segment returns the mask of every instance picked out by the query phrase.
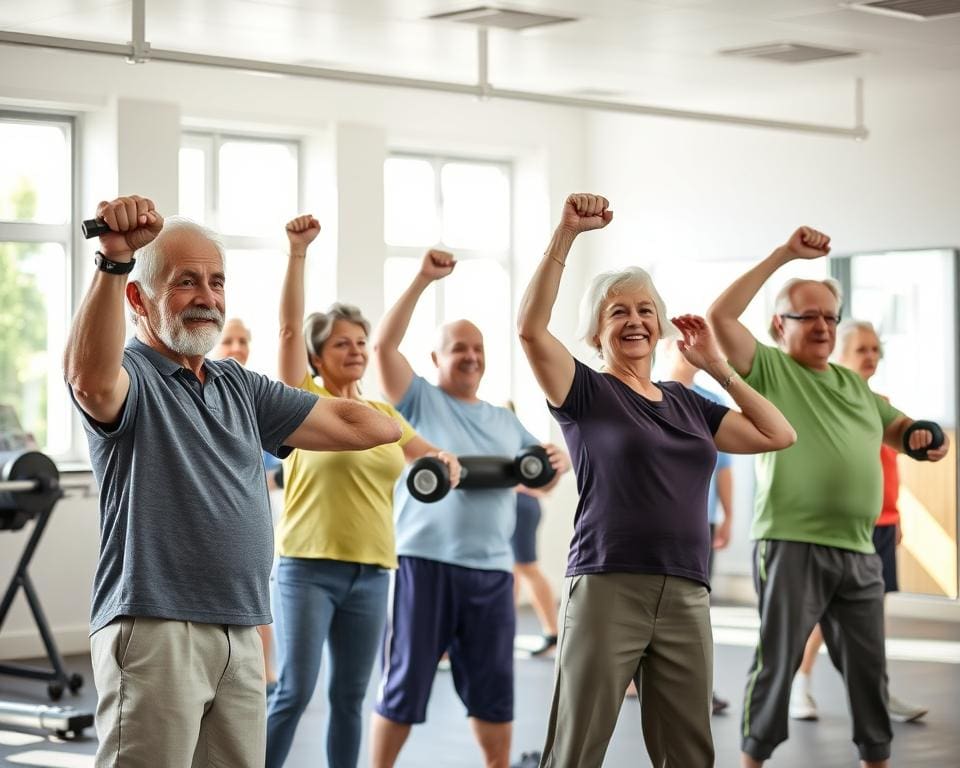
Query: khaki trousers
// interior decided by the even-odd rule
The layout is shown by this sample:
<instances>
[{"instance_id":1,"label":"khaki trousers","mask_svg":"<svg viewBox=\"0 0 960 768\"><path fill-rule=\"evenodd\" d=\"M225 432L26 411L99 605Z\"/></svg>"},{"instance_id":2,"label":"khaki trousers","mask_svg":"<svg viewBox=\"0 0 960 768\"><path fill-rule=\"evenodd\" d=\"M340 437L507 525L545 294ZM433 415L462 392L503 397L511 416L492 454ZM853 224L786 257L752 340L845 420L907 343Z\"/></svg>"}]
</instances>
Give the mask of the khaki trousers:
<instances>
[{"instance_id":1,"label":"khaki trousers","mask_svg":"<svg viewBox=\"0 0 960 768\"><path fill-rule=\"evenodd\" d=\"M97 632L90 638L94 677L99 697L96 718L99 741L95 768L263 768L265 759L265 697L262 647L255 627L218 625L138 617L120 617Z\"/></svg>"},{"instance_id":2,"label":"khaki trousers","mask_svg":"<svg viewBox=\"0 0 960 768\"><path fill-rule=\"evenodd\" d=\"M635 679L640 694L643 735L652 763L657 768L708 768L715 764L710 718L713 665L713 649L707 589L699 583L679 577L641 574L612 573L576 576L566 579L562 603L553 700L541 767L546 768L591 768L601 766L630 680Z\"/></svg>"}]
</instances>

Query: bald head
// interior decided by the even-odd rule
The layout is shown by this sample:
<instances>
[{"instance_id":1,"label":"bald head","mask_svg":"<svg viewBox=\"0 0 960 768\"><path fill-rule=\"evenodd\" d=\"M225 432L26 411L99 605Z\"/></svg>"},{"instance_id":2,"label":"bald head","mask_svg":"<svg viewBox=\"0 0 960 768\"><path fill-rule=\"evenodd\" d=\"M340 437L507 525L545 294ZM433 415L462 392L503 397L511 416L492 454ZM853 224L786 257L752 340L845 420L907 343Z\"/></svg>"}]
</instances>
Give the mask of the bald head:
<instances>
[{"instance_id":1,"label":"bald head","mask_svg":"<svg viewBox=\"0 0 960 768\"><path fill-rule=\"evenodd\" d=\"M485 369L483 335L476 325L466 320L457 320L441 326L437 331L432 358L438 369L438 386L448 394L459 399L470 401L476 400L478 388Z\"/></svg>"},{"instance_id":2,"label":"bald head","mask_svg":"<svg viewBox=\"0 0 960 768\"><path fill-rule=\"evenodd\" d=\"M219 341L212 355L215 359L231 358L237 361L240 365L245 366L249 356L249 347L252 336L251 332L241 319L233 318L225 321Z\"/></svg>"},{"instance_id":3,"label":"bald head","mask_svg":"<svg viewBox=\"0 0 960 768\"><path fill-rule=\"evenodd\" d=\"M467 340L474 341L478 340L482 346L483 340L482 333L476 325L465 319L461 319L442 325L437 329L434 342L434 352L439 353L458 340Z\"/></svg>"}]
</instances>

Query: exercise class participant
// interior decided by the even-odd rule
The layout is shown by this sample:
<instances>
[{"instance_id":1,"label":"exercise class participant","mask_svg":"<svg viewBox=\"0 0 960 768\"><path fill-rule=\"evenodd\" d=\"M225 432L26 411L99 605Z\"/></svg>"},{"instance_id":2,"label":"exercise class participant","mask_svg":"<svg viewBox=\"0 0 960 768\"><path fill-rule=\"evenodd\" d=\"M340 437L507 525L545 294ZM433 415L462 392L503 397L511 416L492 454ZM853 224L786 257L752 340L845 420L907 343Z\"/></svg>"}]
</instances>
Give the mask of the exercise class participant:
<instances>
[{"instance_id":1,"label":"exercise class participant","mask_svg":"<svg viewBox=\"0 0 960 768\"><path fill-rule=\"evenodd\" d=\"M902 539L899 511L897 505L900 484L896 450L881 444L880 453L883 481L882 511L873 528L873 544L881 561L885 594L898 590L896 550ZM859 374L868 383L883 356L883 347L873 325L866 321L849 320L841 322L837 330L837 346L840 351L837 362ZM791 690L789 714L792 719L809 720L819 719L816 702L811 693L811 673L823 641L823 636L818 623L808 639L799 671L795 676ZM911 722L921 719L929 710L925 707L909 703L889 693L887 707L891 720L899 722Z\"/></svg>"},{"instance_id":2,"label":"exercise class participant","mask_svg":"<svg viewBox=\"0 0 960 768\"><path fill-rule=\"evenodd\" d=\"M101 237L93 281L73 322L64 357L65 377L87 432L92 466L100 488L100 556L93 589L91 653L98 700L96 723L99 739L96 767L152 768L156 765L261 768L265 755L265 711L263 654L255 626L270 622L268 587L273 538L261 449L283 456L292 447L316 450L361 450L400 439L398 422L357 402L320 399L244 369L234 361L205 360L221 332L225 303L224 250L212 233L183 219L165 223L149 199L130 195L98 206L97 214L111 229ZM125 345L124 296L136 326L136 336Z\"/></svg>"},{"instance_id":3,"label":"exercise class participant","mask_svg":"<svg viewBox=\"0 0 960 768\"><path fill-rule=\"evenodd\" d=\"M728 547L731 539L733 515L733 479L732 456L723 452L718 452L717 461L710 479L707 501L707 509L711 546L708 559L708 576L712 580L715 551ZM690 363L680 350L676 343L672 342L668 348L668 360L670 367L668 379L679 382L699 395L714 402L722 404L720 396L695 382L695 376L698 369ZM726 700L720 697L714 692L712 696L712 713L716 715L727 709L730 703Z\"/></svg>"},{"instance_id":4,"label":"exercise class participant","mask_svg":"<svg viewBox=\"0 0 960 768\"><path fill-rule=\"evenodd\" d=\"M538 562L537 551L537 531L541 520L542 512L540 501L546 494L539 489L522 486L516 488L516 526L511 541L514 558L514 594L516 603L518 598L521 582L525 582L529 590L531 604L541 626L542 642L530 652L532 656L541 656L549 653L555 648L557 640L557 606L554 593ZM508 401L507 407L515 413L515 408L512 401Z\"/></svg>"},{"instance_id":5,"label":"exercise class participant","mask_svg":"<svg viewBox=\"0 0 960 768\"><path fill-rule=\"evenodd\" d=\"M217 344L209 356L212 360L234 359L245 368L249 357L252 332L240 318L232 318L225 321ZM271 624L257 626L257 631L260 636L264 654L265 686L267 695L271 694L276 685L277 675L273 659L273 633ZM276 480L277 472L281 466L280 460L265 450L262 455L269 490L274 491L279 487Z\"/></svg>"},{"instance_id":6,"label":"exercise class participant","mask_svg":"<svg viewBox=\"0 0 960 768\"><path fill-rule=\"evenodd\" d=\"M453 680L488 768L508 768L513 716L513 646L515 630L511 538L515 525L514 489L503 488L455 492L430 505L414 500L402 482L395 491L398 564L383 651L383 674L372 724L371 765L376 768L392 767L414 724L424 722L432 683L442 654L448 650ZM481 331L465 319L440 327L432 356L439 384L435 386L416 374L399 348L421 294L435 281L448 277L457 263L449 253L430 250L424 257L419 272L379 325L374 346L383 393L425 438L459 455L514 455L537 440L507 408L494 406L476 396L484 372L485 350ZM551 444L544 444L557 475L545 489L551 488L569 467L564 453Z\"/></svg>"},{"instance_id":7,"label":"exercise class participant","mask_svg":"<svg viewBox=\"0 0 960 768\"><path fill-rule=\"evenodd\" d=\"M644 739L653 764L699 768L715 765L710 721L713 647L709 614L707 561L711 545L706 510L709 483L719 450L744 453L782 449L794 442L795 433L777 409L742 382L724 362L704 319L686 314L669 322L663 303L648 274L638 267L601 274L591 282L581 307L583 338L603 359L603 374L576 360L548 328L568 253L579 233L604 227L614 218L605 197L577 193L566 198L560 222L523 299L517 327L525 353L565 437L576 470L579 496L563 594L553 699L542 763L545 768L588 768L601 765L629 682L633 679L640 688ZM680 350L693 365L714 377L741 408L741 414L704 398L677 382L652 382L651 371L656 343L681 332Z\"/></svg>"},{"instance_id":8,"label":"exercise class participant","mask_svg":"<svg viewBox=\"0 0 960 768\"><path fill-rule=\"evenodd\" d=\"M778 268L794 260L824 258L831 248L828 235L802 226L780 248L736 280L714 303L707 314L725 354L737 372L774 402L797 429L798 442L788 451L763 455L758 461L755 515L751 534L755 541L754 575L759 597L760 637L746 687L742 719L742 766L759 767L788 736L788 712L792 678L798 669L806 640L819 620L833 662L844 677L853 723L853 738L864 766L888 766L892 733L888 714L883 621L883 580L880 560L874 556L873 527L882 502L881 466L877 458L882 443L903 451L905 434L912 451L931 447L933 433L923 428L907 433L913 421L870 390L858 373L828 362L835 345L842 301L838 284L832 280L789 280L777 295L769 331L777 346L761 345L739 320L749 303ZM948 452L949 440L925 453L931 461L941 460Z\"/></svg>"},{"instance_id":9,"label":"exercise class participant","mask_svg":"<svg viewBox=\"0 0 960 768\"><path fill-rule=\"evenodd\" d=\"M280 668L279 682L268 708L266 768L280 768L286 760L298 723L315 690L325 645L328 654L329 706L326 746L328 768L356 768L362 733L362 705L385 623L390 571L397 566L393 517L393 487L406 462L429 455L438 457L448 466L453 486L459 481L459 464L454 456L439 451L416 433L390 404L361 398L360 382L367 368L369 324L358 308L337 302L324 313L313 313L304 321L304 277L307 249L320 232L320 223L310 215L295 218L285 226L290 248L280 307L279 376L283 382L326 399L347 398L390 416L403 426L400 441L361 452L329 452L293 451L285 460L284 508L277 530L278 563L274 588Z\"/></svg>"}]
</instances>

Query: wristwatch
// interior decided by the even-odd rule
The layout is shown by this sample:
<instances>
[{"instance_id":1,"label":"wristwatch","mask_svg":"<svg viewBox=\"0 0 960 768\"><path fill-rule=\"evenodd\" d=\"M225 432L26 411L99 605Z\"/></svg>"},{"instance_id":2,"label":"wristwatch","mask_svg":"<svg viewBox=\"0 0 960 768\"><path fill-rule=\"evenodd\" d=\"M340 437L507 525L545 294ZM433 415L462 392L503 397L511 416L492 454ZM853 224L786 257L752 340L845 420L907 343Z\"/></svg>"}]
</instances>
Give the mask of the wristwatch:
<instances>
[{"instance_id":1,"label":"wristwatch","mask_svg":"<svg viewBox=\"0 0 960 768\"><path fill-rule=\"evenodd\" d=\"M95 265L102 271L112 274L127 274L133 270L135 263L135 259L132 259L128 262L121 262L113 261L108 258L100 251L95 251Z\"/></svg>"}]
</instances>

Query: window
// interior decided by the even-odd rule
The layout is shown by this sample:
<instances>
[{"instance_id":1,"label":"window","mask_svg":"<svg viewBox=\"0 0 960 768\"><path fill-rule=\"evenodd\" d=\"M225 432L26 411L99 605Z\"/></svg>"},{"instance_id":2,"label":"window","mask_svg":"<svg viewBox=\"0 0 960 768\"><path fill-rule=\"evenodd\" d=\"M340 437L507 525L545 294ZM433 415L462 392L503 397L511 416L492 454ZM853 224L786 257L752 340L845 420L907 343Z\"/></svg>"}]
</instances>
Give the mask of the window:
<instances>
[{"instance_id":1,"label":"window","mask_svg":"<svg viewBox=\"0 0 960 768\"><path fill-rule=\"evenodd\" d=\"M512 220L511 169L508 163L406 155L393 155L384 164L384 221L388 255L384 270L385 307L390 308L413 279L428 248L437 248L453 252L459 262L452 276L433 284L420 300L401 348L416 370L429 375L429 358L437 326L462 317L474 322L484 334L486 369L479 396L496 404L502 403L511 398L512 319L511 262Z\"/></svg>"},{"instance_id":2,"label":"window","mask_svg":"<svg viewBox=\"0 0 960 768\"><path fill-rule=\"evenodd\" d=\"M180 214L211 228L221 236L227 252L225 268L226 276L227 317L240 317L253 332L249 367L272 376L276 370L278 326L278 305L286 263L285 222L300 213L300 150L298 141L187 132L183 134L179 156L179 188ZM308 273L308 306L313 306L317 299L310 294ZM311 273L317 270L319 259L311 260Z\"/></svg>"},{"instance_id":3,"label":"window","mask_svg":"<svg viewBox=\"0 0 960 768\"><path fill-rule=\"evenodd\" d=\"M0 111L0 308L0 404L12 407L25 431L32 434L40 449L56 458L68 458L72 447L71 410L63 381L60 357L64 346L70 308L70 263L73 222L73 128L72 119Z\"/></svg>"}]
</instances>

